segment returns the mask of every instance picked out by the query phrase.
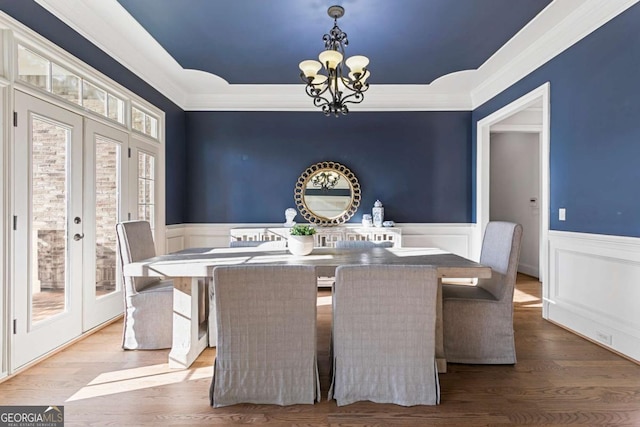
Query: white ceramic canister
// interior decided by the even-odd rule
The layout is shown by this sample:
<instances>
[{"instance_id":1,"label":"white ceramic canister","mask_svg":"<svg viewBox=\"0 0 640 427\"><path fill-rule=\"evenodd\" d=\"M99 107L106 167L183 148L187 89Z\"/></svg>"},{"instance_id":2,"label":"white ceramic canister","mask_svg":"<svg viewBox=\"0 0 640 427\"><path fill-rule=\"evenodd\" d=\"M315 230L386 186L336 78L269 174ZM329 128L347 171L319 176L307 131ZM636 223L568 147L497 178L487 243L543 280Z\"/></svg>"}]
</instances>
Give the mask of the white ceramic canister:
<instances>
[{"instance_id":1,"label":"white ceramic canister","mask_svg":"<svg viewBox=\"0 0 640 427\"><path fill-rule=\"evenodd\" d=\"M376 227L381 227L383 226L384 218L384 208L380 200L376 200L372 209L373 225Z\"/></svg>"}]
</instances>

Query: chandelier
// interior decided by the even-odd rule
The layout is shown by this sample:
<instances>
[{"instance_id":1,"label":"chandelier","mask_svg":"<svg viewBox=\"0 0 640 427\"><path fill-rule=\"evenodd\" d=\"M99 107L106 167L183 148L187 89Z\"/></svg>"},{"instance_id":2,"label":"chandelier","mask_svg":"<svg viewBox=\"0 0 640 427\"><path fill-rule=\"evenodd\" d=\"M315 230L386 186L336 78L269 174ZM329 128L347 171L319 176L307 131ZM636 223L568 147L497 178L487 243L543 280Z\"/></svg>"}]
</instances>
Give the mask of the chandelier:
<instances>
[{"instance_id":1,"label":"chandelier","mask_svg":"<svg viewBox=\"0 0 640 427\"><path fill-rule=\"evenodd\" d=\"M344 8L336 5L328 8L328 15L334 18L334 25L330 32L324 35L325 50L318 55L319 61L313 60L304 60L299 64L301 78L306 85L306 94L312 98L315 106L321 108L326 116L333 114L337 117L341 114L346 115L349 111L347 104L357 104L362 102L364 98L363 93L370 87L366 81L371 74L366 67L370 63L367 57L360 55L351 56L343 62L351 71L345 75L342 62L345 52L345 48L348 44L347 34L338 27L337 20L344 15ZM318 74L324 65L327 75Z\"/></svg>"}]
</instances>

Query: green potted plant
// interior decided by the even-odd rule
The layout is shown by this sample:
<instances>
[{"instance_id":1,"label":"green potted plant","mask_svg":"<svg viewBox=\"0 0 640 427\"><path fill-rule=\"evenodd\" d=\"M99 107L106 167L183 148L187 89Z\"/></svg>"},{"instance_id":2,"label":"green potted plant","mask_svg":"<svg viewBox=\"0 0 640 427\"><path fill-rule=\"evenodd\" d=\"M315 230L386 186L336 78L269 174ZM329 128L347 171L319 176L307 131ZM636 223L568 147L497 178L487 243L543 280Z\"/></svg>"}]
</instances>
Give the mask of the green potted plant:
<instances>
[{"instance_id":1,"label":"green potted plant","mask_svg":"<svg viewBox=\"0 0 640 427\"><path fill-rule=\"evenodd\" d=\"M316 229L307 224L297 224L290 228L290 234L288 240L288 250L294 255L307 255L312 252L314 245L314 239L313 235L316 233Z\"/></svg>"}]
</instances>

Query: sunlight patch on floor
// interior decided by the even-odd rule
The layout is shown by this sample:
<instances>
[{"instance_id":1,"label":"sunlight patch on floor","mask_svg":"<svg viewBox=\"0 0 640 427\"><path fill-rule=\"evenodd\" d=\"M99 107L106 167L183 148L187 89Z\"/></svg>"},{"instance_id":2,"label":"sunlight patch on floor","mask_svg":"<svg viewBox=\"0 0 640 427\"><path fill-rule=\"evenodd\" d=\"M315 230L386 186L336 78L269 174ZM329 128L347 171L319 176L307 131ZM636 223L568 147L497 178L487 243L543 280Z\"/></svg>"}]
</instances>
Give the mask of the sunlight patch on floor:
<instances>
[{"instance_id":1,"label":"sunlight patch on floor","mask_svg":"<svg viewBox=\"0 0 640 427\"><path fill-rule=\"evenodd\" d=\"M110 395L177 383L185 381L195 380L207 378L211 378L212 370L210 366L192 369L184 369L182 370L170 369L166 363L155 365L147 366L104 373L99 375L67 400L68 402L97 397Z\"/></svg>"},{"instance_id":2,"label":"sunlight patch on floor","mask_svg":"<svg viewBox=\"0 0 640 427\"><path fill-rule=\"evenodd\" d=\"M331 305L332 303L332 296L322 296L317 298L317 306L324 306Z\"/></svg>"},{"instance_id":3,"label":"sunlight patch on floor","mask_svg":"<svg viewBox=\"0 0 640 427\"><path fill-rule=\"evenodd\" d=\"M519 304L520 306L529 307L542 307L542 302L540 298L517 289L514 289L514 302Z\"/></svg>"}]
</instances>

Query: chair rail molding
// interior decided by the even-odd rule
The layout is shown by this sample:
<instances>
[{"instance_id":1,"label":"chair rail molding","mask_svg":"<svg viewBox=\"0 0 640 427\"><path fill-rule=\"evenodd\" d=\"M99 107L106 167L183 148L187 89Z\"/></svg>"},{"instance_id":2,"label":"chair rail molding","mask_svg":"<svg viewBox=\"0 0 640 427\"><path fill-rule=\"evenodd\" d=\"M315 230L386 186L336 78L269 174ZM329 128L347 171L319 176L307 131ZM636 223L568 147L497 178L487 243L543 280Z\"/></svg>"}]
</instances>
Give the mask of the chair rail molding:
<instances>
[{"instance_id":1,"label":"chair rail molding","mask_svg":"<svg viewBox=\"0 0 640 427\"><path fill-rule=\"evenodd\" d=\"M547 319L573 331L601 345L640 363L640 313L637 309L637 302L640 298L640 238L555 231L549 231L550 258L549 273L549 293L542 303L547 309Z\"/></svg>"}]
</instances>

